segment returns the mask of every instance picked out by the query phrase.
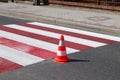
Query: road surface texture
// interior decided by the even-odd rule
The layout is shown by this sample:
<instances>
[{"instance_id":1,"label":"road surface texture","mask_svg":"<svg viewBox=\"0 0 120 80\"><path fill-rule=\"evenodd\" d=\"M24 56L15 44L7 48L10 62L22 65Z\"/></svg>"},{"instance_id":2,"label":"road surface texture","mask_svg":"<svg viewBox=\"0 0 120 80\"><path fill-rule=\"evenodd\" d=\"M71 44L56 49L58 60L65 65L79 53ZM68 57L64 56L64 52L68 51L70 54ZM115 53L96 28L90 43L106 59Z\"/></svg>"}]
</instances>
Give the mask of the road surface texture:
<instances>
[{"instance_id":1,"label":"road surface texture","mask_svg":"<svg viewBox=\"0 0 120 80\"><path fill-rule=\"evenodd\" d=\"M4 73L0 75L0 80L119 80L120 78L120 67L119 69L120 63L120 43L115 43L117 44L114 44L102 47L89 49L89 50L78 52L69 55L70 60L71 61L65 64L60 64L52 62L52 59L38 63L33 65L27 66L23 68L18 69L10 72Z\"/></svg>"}]
</instances>

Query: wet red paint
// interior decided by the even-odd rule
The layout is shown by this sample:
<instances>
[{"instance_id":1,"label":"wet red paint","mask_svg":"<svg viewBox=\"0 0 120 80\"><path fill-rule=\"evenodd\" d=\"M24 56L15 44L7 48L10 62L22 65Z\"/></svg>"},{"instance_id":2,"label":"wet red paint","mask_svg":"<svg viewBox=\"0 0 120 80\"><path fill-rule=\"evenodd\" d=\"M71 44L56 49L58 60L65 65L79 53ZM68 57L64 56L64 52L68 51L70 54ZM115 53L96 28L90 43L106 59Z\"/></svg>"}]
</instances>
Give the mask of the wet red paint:
<instances>
[{"instance_id":1,"label":"wet red paint","mask_svg":"<svg viewBox=\"0 0 120 80\"><path fill-rule=\"evenodd\" d=\"M0 44L2 44L7 43L12 41L6 39L2 37L0 37Z\"/></svg>"},{"instance_id":2,"label":"wet red paint","mask_svg":"<svg viewBox=\"0 0 120 80\"><path fill-rule=\"evenodd\" d=\"M12 70L19 68L23 67L22 66L13 62L10 61L2 58L0 56L0 73L1 73Z\"/></svg>"},{"instance_id":3,"label":"wet red paint","mask_svg":"<svg viewBox=\"0 0 120 80\"><path fill-rule=\"evenodd\" d=\"M43 49L36 47L35 47L31 45L26 44L12 40L8 39L2 37L1 39L0 37L0 41L2 41L2 43L1 44L5 46L7 46L11 48L25 52L29 54L31 54L42 58L47 59L53 58L56 54L56 53ZM5 40L5 41L4 42L4 40ZM6 41L7 41L7 42L6 43Z\"/></svg>"},{"instance_id":4,"label":"wet red paint","mask_svg":"<svg viewBox=\"0 0 120 80\"><path fill-rule=\"evenodd\" d=\"M82 34L72 32L60 30L51 28L44 27L30 24L19 24L26 27L29 27L37 29L44 30L48 31L62 34L76 37L85 39L95 41L104 43L109 44L114 43L112 42L116 42L116 41L105 39L92 36L90 36Z\"/></svg>"},{"instance_id":5,"label":"wet red paint","mask_svg":"<svg viewBox=\"0 0 120 80\"><path fill-rule=\"evenodd\" d=\"M56 44L58 44L59 39L53 38L46 36L36 34L29 32L27 32L20 30L15 29L2 26L1 28L0 26L0 30L2 30L13 33L25 36L33 38L44 41ZM75 42L65 41L67 47L68 47L79 50L84 50L92 48L92 47L80 44L74 43Z\"/></svg>"}]
</instances>

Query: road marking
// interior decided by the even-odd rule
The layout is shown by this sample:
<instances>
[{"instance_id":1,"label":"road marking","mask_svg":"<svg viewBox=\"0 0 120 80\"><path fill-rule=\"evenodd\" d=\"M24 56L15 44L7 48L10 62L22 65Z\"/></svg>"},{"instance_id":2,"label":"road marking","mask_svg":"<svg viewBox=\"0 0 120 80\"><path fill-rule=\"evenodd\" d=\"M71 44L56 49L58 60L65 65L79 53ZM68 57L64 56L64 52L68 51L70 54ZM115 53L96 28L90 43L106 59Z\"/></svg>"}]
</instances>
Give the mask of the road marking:
<instances>
[{"instance_id":1,"label":"road marking","mask_svg":"<svg viewBox=\"0 0 120 80\"><path fill-rule=\"evenodd\" d=\"M37 56L45 59L49 59L55 57L56 53L57 52L54 52L40 48L30 45L19 42L12 40L6 38L0 37L0 44L5 45L3 46L8 46L9 47L23 52Z\"/></svg>"},{"instance_id":2,"label":"road marking","mask_svg":"<svg viewBox=\"0 0 120 80\"><path fill-rule=\"evenodd\" d=\"M104 34L100 34L98 33L92 32L81 30L74 29L65 27L59 26L48 24L41 23L37 22L31 22L27 24L31 24L36 25L44 27L57 29L66 31L76 33L87 35L96 37L110 40L116 41L120 41L120 37L113 36Z\"/></svg>"},{"instance_id":3,"label":"road marking","mask_svg":"<svg viewBox=\"0 0 120 80\"><path fill-rule=\"evenodd\" d=\"M23 26L13 24L11 25L5 25L3 26L7 27L20 30L33 33L40 35L47 36L58 39L58 37L60 34L47 31L35 29L34 28L30 28ZM68 41L75 42L76 43L85 45L93 47L97 47L106 45L106 44L98 42L93 41L80 38L72 37L74 36L64 35L65 36L65 40Z\"/></svg>"},{"instance_id":4,"label":"road marking","mask_svg":"<svg viewBox=\"0 0 120 80\"><path fill-rule=\"evenodd\" d=\"M3 72L15 69L20 67L25 66L39 62L43 61L44 60L52 58L56 55L59 41L59 37L62 33L65 37L65 41L67 52L67 54L73 53L78 51L90 49L90 48L103 46L109 44L120 41L120 37L118 37L102 34L86 31L69 28L58 26L52 25L36 22L29 22L31 23L17 24L13 24L0 26L0 61L2 61L0 64L0 73ZM9 64L7 65L3 64L3 62L5 62ZM8 66L8 68L2 68L6 66ZM11 66L13 63L13 67Z\"/></svg>"},{"instance_id":5,"label":"road marking","mask_svg":"<svg viewBox=\"0 0 120 80\"><path fill-rule=\"evenodd\" d=\"M34 46L40 48L54 52L58 51L57 50L57 46L58 45L54 44L47 42L39 40L32 38L27 37L20 35L16 35L18 34L11 33L4 31L0 30L0 36L13 40L26 44ZM72 53L80 50L77 50L70 48L67 47L67 51L68 53Z\"/></svg>"},{"instance_id":6,"label":"road marking","mask_svg":"<svg viewBox=\"0 0 120 80\"><path fill-rule=\"evenodd\" d=\"M21 35L32 38L39 40L45 41L50 43L57 44L58 44L58 42L59 40L55 38L45 36L36 34L29 32L24 31L11 28L6 27L2 26L4 27L0 27L0 29L8 32L16 34ZM66 46L71 48L79 50L83 50L91 48L90 46L86 46L81 44L79 44L72 42L66 41L67 46L66 44ZM80 47L79 48L79 46L80 46Z\"/></svg>"},{"instance_id":7,"label":"road marking","mask_svg":"<svg viewBox=\"0 0 120 80\"><path fill-rule=\"evenodd\" d=\"M0 73L12 70L16 69L14 68L19 68L23 67L23 66L10 61L0 57Z\"/></svg>"},{"instance_id":8,"label":"road marking","mask_svg":"<svg viewBox=\"0 0 120 80\"><path fill-rule=\"evenodd\" d=\"M16 50L2 45L0 45L0 57L4 58L11 61L15 63L17 63L23 66L25 66L35 63L39 62L44 60L44 59L39 57L27 54L21 51Z\"/></svg>"}]
</instances>

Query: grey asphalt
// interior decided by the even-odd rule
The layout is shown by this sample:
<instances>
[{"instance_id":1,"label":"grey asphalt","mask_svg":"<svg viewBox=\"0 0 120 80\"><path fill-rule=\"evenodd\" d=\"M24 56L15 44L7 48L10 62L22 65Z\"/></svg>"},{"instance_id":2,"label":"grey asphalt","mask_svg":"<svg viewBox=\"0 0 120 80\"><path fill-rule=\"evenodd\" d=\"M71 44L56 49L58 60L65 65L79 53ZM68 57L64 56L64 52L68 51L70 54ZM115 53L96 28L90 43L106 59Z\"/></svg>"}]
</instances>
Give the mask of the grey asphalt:
<instances>
[{"instance_id":1,"label":"grey asphalt","mask_svg":"<svg viewBox=\"0 0 120 80\"><path fill-rule=\"evenodd\" d=\"M3 16L0 16L0 25L13 24L18 24L22 23L31 22L30 20L27 20L15 18Z\"/></svg>"},{"instance_id":2,"label":"grey asphalt","mask_svg":"<svg viewBox=\"0 0 120 80\"><path fill-rule=\"evenodd\" d=\"M8 72L0 74L0 80L120 80L120 47L120 43L117 43L109 45L103 47L95 48L94 48L87 50L79 52L74 53L69 55L70 62L69 62L65 64L59 64L52 61L54 59L47 60L33 65L27 66L26 67L15 70Z\"/></svg>"},{"instance_id":3,"label":"grey asphalt","mask_svg":"<svg viewBox=\"0 0 120 80\"><path fill-rule=\"evenodd\" d=\"M114 34L114 33L119 35L120 33L120 24L119 19L120 21L120 15L119 11L111 11L96 9L90 9L78 7L64 6L54 5L50 4L49 6L33 6L32 3L28 5L29 4L12 3L1 3L0 1L0 14L2 15L6 15L14 17L22 18L30 20L43 22L48 23L50 23L58 25L66 24L71 25L76 27L73 28L81 28L79 27L85 28L96 31L101 31L108 32Z\"/></svg>"}]
</instances>

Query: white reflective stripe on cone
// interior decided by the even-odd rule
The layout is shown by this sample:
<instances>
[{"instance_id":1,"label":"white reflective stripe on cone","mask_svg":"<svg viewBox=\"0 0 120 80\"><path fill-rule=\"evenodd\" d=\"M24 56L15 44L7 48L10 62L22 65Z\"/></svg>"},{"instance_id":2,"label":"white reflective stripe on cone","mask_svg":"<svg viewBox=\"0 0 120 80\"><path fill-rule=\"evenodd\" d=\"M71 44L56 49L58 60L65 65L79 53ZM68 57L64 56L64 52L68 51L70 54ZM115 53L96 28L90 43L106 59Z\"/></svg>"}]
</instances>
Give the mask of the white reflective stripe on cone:
<instances>
[{"instance_id":1,"label":"white reflective stripe on cone","mask_svg":"<svg viewBox=\"0 0 120 80\"><path fill-rule=\"evenodd\" d=\"M57 51L57 56L66 56L66 54L67 56L66 51Z\"/></svg>"}]
</instances>

